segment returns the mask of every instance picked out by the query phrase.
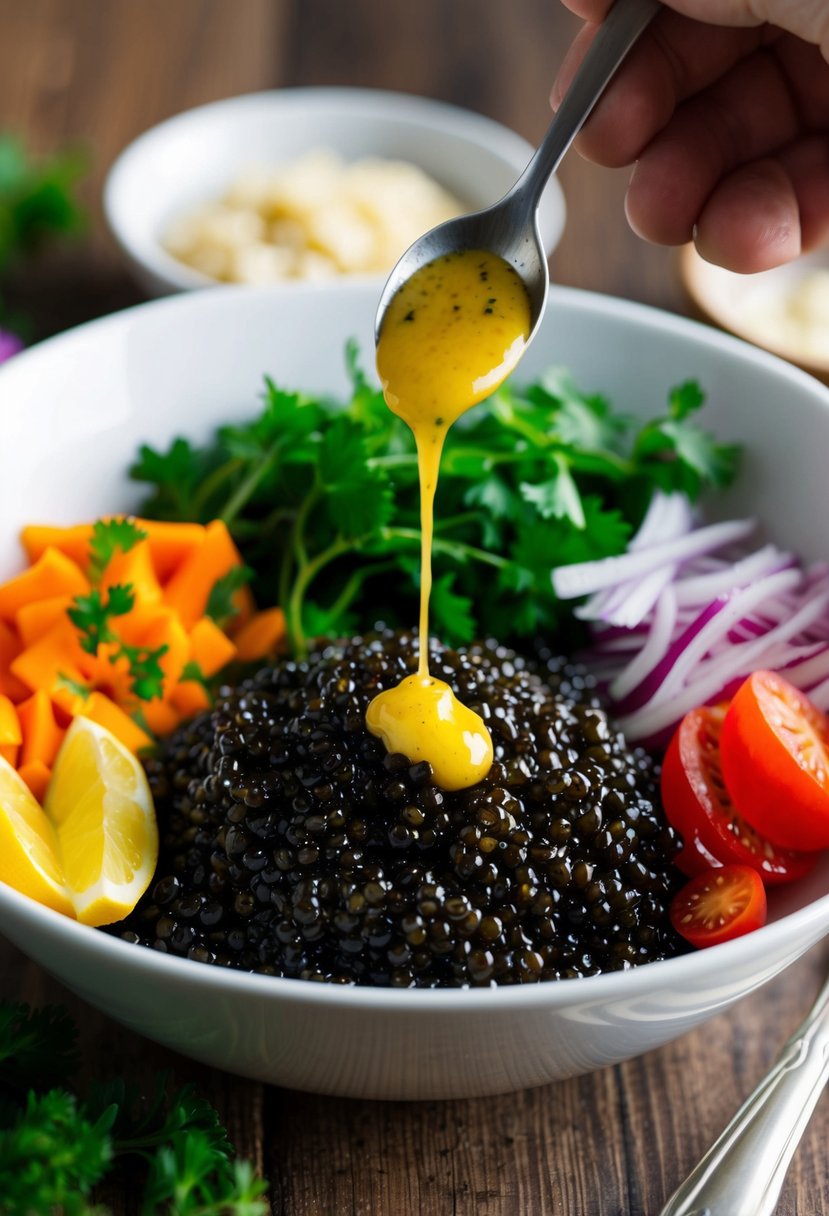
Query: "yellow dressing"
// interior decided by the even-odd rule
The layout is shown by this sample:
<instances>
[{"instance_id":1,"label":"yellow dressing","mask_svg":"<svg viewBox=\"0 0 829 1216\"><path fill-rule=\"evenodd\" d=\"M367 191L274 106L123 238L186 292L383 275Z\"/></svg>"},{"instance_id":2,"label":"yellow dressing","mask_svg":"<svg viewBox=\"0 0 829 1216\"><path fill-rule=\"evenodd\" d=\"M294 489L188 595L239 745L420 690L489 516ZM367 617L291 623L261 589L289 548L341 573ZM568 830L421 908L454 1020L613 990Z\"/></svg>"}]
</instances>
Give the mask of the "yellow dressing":
<instances>
[{"instance_id":1,"label":"yellow dressing","mask_svg":"<svg viewBox=\"0 0 829 1216\"><path fill-rule=\"evenodd\" d=\"M389 751L406 755L414 764L425 759L431 763L435 782L445 790L462 788L475 783L486 775L492 765L493 751L491 737L480 716L460 702L447 684L426 674L417 673L406 678L397 686L376 696L367 709L366 722L369 730L381 738Z\"/></svg>"},{"instance_id":2,"label":"yellow dressing","mask_svg":"<svg viewBox=\"0 0 829 1216\"><path fill-rule=\"evenodd\" d=\"M476 783L489 771L493 756L490 734L481 718L459 702L448 685L428 675L428 610L431 587L431 554L433 531L433 507L442 450L447 429L464 412L494 391L519 361L530 332L530 307L526 289L515 271L502 259L489 251L467 250L442 256L418 270L393 297L384 319L377 350L377 365L387 405L411 427L416 440L421 498L421 583L418 673L374 698L366 715L368 729L382 738L387 750L431 763L436 783L445 789L460 789Z\"/></svg>"}]
</instances>

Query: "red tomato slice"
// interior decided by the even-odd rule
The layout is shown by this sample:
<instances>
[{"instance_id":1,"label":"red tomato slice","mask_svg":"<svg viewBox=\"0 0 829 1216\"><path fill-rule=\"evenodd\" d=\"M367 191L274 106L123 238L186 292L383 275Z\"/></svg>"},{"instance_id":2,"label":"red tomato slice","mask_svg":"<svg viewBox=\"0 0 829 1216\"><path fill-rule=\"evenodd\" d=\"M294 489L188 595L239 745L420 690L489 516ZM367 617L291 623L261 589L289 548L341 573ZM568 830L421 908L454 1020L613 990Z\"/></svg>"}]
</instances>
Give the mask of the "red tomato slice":
<instances>
[{"instance_id":1,"label":"red tomato slice","mask_svg":"<svg viewBox=\"0 0 829 1216\"><path fill-rule=\"evenodd\" d=\"M723 725L721 740L722 773L730 796L739 813L761 833L780 847L813 852L829 846L829 718L809 702L808 698L776 672L757 671L742 684L732 700Z\"/></svg>"},{"instance_id":2,"label":"red tomato slice","mask_svg":"<svg viewBox=\"0 0 829 1216\"><path fill-rule=\"evenodd\" d=\"M696 947L711 946L741 936L758 928L765 924L767 913L765 888L758 872L750 866L731 865L716 868L695 876L672 900L669 911L670 919L675 931Z\"/></svg>"},{"instance_id":3,"label":"red tomato slice","mask_svg":"<svg viewBox=\"0 0 829 1216\"><path fill-rule=\"evenodd\" d=\"M720 739L727 706L697 708L686 715L675 732L663 762L661 781L662 800L667 818L682 836L683 846L674 863L688 876L702 873L717 865L739 864L750 866L759 872L766 884L777 884L803 877L814 865L815 857L778 848L756 830L735 810L725 786L720 763Z\"/></svg>"}]
</instances>

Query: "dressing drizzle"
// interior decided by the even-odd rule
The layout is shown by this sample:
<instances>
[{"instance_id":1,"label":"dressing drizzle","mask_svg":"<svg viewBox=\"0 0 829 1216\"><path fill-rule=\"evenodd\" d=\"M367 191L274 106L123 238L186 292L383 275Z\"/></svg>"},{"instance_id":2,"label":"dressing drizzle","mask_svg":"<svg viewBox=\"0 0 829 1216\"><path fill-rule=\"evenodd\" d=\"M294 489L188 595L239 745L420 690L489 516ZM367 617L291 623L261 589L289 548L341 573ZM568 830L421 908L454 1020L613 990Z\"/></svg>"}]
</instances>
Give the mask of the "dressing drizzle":
<instances>
[{"instance_id":1,"label":"dressing drizzle","mask_svg":"<svg viewBox=\"0 0 829 1216\"><path fill-rule=\"evenodd\" d=\"M431 764L436 784L447 790L465 788L484 778L493 761L491 737L481 717L459 702L449 685L429 675L428 614L432 578L431 563L435 498L441 455L448 428L465 412L493 392L516 365L525 348L530 330L530 305L526 290L516 271L497 255L484 250L466 250L444 255L415 272L393 298L385 316L377 348L377 365L387 405L411 427L416 441L420 487L421 533L421 577L418 670L395 687L378 694L367 708L367 728L382 739L388 751L406 755L413 763L426 759Z\"/></svg>"}]
</instances>

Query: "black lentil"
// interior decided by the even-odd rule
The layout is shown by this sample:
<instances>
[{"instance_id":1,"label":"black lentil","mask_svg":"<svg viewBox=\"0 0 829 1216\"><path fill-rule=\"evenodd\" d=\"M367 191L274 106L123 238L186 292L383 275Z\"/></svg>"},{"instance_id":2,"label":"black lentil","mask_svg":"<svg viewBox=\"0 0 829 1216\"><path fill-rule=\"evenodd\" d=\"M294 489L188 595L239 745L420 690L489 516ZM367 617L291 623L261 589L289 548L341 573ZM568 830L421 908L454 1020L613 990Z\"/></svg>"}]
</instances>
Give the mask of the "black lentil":
<instances>
[{"instance_id":1,"label":"black lentil","mask_svg":"<svg viewBox=\"0 0 829 1216\"><path fill-rule=\"evenodd\" d=\"M679 843L659 809L654 763L642 749L630 748L601 706L586 672L544 651L531 661L494 643L453 651L434 645L429 661L434 675L450 683L462 701L487 717L496 756L488 778L468 790L444 792L432 783L430 766L387 753L363 723L370 698L415 669L416 652L412 636L383 630L365 638L321 646L307 662L286 661L261 671L235 689L223 688L213 709L178 729L146 765L159 817L161 848L155 880L130 917L109 930L133 942L208 963L303 979L385 986L489 986L582 976L622 969L678 953L684 948L667 921L667 904L680 882L671 863Z\"/></svg>"}]
</instances>

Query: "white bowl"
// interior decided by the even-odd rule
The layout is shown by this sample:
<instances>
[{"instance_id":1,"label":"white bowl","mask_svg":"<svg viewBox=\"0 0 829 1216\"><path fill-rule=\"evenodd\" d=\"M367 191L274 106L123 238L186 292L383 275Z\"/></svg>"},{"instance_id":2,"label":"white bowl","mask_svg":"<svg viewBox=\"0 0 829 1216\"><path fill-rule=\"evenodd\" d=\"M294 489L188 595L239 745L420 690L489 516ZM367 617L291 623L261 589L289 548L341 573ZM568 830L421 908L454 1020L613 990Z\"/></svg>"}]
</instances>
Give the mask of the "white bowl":
<instances>
[{"instance_id":1,"label":"white bowl","mask_svg":"<svg viewBox=\"0 0 829 1216\"><path fill-rule=\"evenodd\" d=\"M822 304L819 320L812 320L808 297L818 276L823 281L829 274L829 247L825 246L784 265L756 274L738 274L705 261L691 243L683 248L680 258L680 272L689 295L695 305L705 317L740 337L794 363L829 384L829 325L826 320L826 303ZM826 286L822 283L822 301L826 296Z\"/></svg>"},{"instance_id":2,"label":"white bowl","mask_svg":"<svg viewBox=\"0 0 829 1216\"><path fill-rule=\"evenodd\" d=\"M517 133L484 115L423 97L369 89L329 88L299 88L245 95L205 105L172 118L143 134L123 151L110 170L104 187L104 210L112 232L128 258L140 283L153 295L212 285L214 281L178 261L164 249L161 238L171 222L203 203L219 197L238 174L252 166L288 163L310 149L330 148L348 161L369 155L407 160L424 170L474 211L501 199L524 169L534 149ZM539 213L541 235L548 254L556 247L564 225L565 207L559 183L553 178L545 189Z\"/></svg>"},{"instance_id":3,"label":"white bowl","mask_svg":"<svg viewBox=\"0 0 829 1216\"><path fill-rule=\"evenodd\" d=\"M0 884L0 926L14 943L90 1003L142 1034L212 1065L289 1087L346 1095L404 1099L480 1095L532 1086L603 1066L657 1047L725 1008L791 963L829 930L829 855L807 880L771 895L771 924L734 942L622 973L494 990L370 990L250 975L155 953L60 917ZM177 432L203 439L218 422L252 414L264 371L288 387L336 392L346 389L343 348L351 335L370 353L376 292L366 285L345 284L322 291L299 286L294 293L237 288L192 294L131 309L56 338L10 361L0 372L0 403L6 459L0 485L0 576L20 565L16 534L24 521L75 522L136 505L139 495L124 476L138 442L164 443ZM709 393L706 424L748 446L738 486L720 503L723 511L756 509L773 537L812 557L826 555L824 522L829 508L825 455L829 441L829 390L790 365L706 327L621 301L555 288L538 336L519 371L527 378L551 363L566 363L586 389L607 394L622 409L651 416L663 407L668 387L696 376Z\"/></svg>"}]
</instances>

